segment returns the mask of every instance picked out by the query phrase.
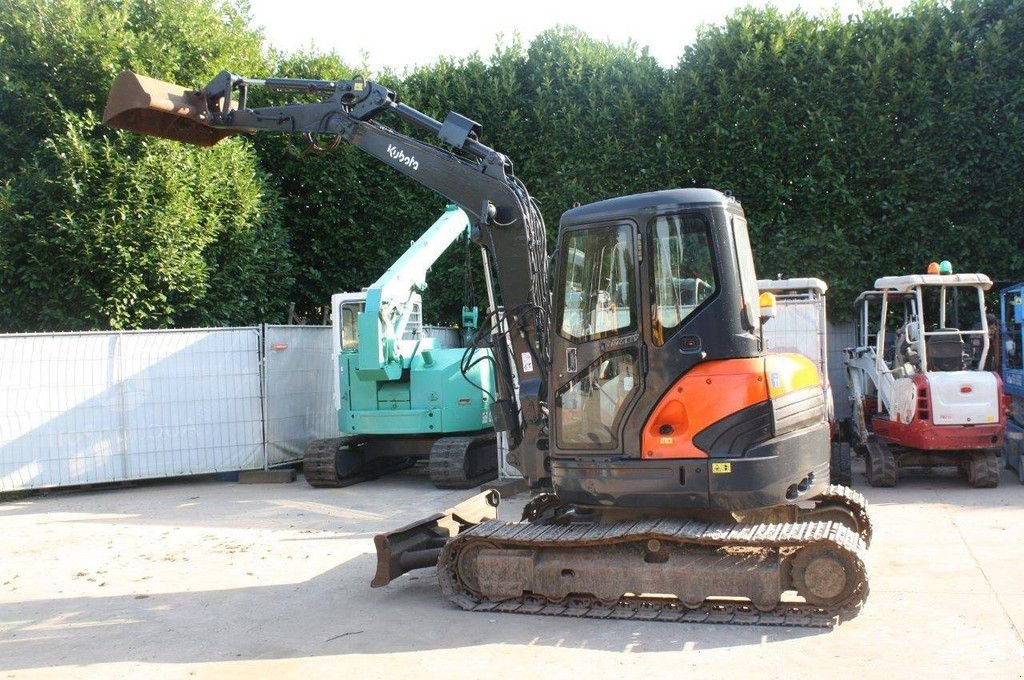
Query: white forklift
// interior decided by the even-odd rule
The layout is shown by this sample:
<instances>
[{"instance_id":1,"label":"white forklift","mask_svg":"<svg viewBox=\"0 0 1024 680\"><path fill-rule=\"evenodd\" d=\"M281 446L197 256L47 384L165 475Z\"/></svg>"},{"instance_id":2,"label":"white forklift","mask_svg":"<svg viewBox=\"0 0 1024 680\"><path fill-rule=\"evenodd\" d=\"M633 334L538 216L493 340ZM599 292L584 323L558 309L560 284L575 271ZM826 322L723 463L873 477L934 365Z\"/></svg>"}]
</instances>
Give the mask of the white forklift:
<instances>
[{"instance_id":1,"label":"white forklift","mask_svg":"<svg viewBox=\"0 0 1024 680\"><path fill-rule=\"evenodd\" d=\"M931 263L927 274L883 277L875 281L875 289L861 294L855 302L857 347L845 349L854 447L865 456L868 481L873 487L894 487L901 469L913 467L955 466L975 488L997 487L1006 420L999 374L985 368L991 347L984 294L993 285L987 276L975 273L953 274L947 260L939 264Z\"/></svg>"},{"instance_id":2,"label":"white forklift","mask_svg":"<svg viewBox=\"0 0 1024 680\"><path fill-rule=\"evenodd\" d=\"M761 293L771 293L775 300L775 317L762 326L765 351L773 353L799 353L811 360L818 369L824 394L831 435L831 454L830 477L832 483L849 485L851 481L851 447L841 436L843 429L836 417L827 361L827 318L826 303L827 283L817 278L758 279L758 288Z\"/></svg>"}]
</instances>

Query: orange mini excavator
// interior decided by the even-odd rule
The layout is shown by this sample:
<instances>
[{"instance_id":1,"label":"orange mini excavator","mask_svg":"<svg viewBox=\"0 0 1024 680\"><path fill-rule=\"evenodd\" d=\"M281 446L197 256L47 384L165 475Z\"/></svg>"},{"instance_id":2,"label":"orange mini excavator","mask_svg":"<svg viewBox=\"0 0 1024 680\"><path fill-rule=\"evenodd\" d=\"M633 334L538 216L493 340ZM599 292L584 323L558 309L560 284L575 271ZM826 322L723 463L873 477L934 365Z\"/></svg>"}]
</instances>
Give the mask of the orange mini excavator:
<instances>
[{"instance_id":1,"label":"orange mini excavator","mask_svg":"<svg viewBox=\"0 0 1024 680\"><path fill-rule=\"evenodd\" d=\"M487 491L449 511L377 537L377 587L412 568L436 568L443 591L465 609L594 617L823 626L859 611L868 591L864 554L872 533L862 496L845 487L829 485L830 441L824 398L815 366L798 355L767 355L763 352L761 307L744 211L734 198L706 188L673 189L619 197L568 210L561 216L551 278L544 220L507 156L481 143L481 126L456 112L439 121L399 101L394 91L370 81L254 80L223 72L201 90L189 90L125 72L113 84L104 120L113 126L206 146L227 136L267 131L303 134L322 148L345 141L460 206L471 218L473 239L483 251L491 313L472 344L489 350L497 381L491 408L495 428L509 440L508 461L522 472L534 494L519 522L496 520L497 493ZM259 108L247 107L247 91L256 86L317 96L317 101ZM438 138L430 144L383 125L385 114Z\"/></svg>"}]
</instances>

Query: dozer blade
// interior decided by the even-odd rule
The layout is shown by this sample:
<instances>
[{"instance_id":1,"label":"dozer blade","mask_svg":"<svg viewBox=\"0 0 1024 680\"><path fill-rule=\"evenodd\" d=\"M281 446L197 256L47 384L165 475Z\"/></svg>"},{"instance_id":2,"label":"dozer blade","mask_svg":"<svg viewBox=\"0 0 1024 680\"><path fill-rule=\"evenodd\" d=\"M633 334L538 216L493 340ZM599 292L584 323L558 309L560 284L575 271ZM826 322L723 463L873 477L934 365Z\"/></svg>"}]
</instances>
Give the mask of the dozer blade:
<instances>
[{"instance_id":1,"label":"dozer blade","mask_svg":"<svg viewBox=\"0 0 1024 680\"><path fill-rule=\"evenodd\" d=\"M377 552L377 571L371 583L371 587L383 587L399 576L413 569L435 567L441 552L446 543L465 529L496 518L500 497L498 491L490 490L478 494L450 509L393 531L376 535L374 541Z\"/></svg>"},{"instance_id":2,"label":"dozer blade","mask_svg":"<svg viewBox=\"0 0 1024 680\"><path fill-rule=\"evenodd\" d=\"M103 116L103 122L109 126L139 133L202 146L212 146L226 137L241 133L237 130L216 129L208 124L209 111L204 97L197 91L136 74L126 70L118 75L111 87Z\"/></svg>"}]
</instances>

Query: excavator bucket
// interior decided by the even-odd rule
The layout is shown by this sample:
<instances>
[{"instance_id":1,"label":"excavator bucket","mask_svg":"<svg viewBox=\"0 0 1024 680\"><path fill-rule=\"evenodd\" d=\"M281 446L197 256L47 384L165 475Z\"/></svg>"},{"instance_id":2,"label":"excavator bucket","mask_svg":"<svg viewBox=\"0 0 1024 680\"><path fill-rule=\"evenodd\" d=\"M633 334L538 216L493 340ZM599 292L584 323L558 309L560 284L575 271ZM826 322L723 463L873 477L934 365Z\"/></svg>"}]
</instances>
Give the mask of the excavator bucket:
<instances>
[{"instance_id":1,"label":"excavator bucket","mask_svg":"<svg viewBox=\"0 0 1024 680\"><path fill-rule=\"evenodd\" d=\"M209 113L205 99L201 93L125 70L118 75L111 87L103 116L103 122L109 126L139 133L202 146L212 146L227 136L240 133L236 130L216 129L207 123Z\"/></svg>"}]
</instances>

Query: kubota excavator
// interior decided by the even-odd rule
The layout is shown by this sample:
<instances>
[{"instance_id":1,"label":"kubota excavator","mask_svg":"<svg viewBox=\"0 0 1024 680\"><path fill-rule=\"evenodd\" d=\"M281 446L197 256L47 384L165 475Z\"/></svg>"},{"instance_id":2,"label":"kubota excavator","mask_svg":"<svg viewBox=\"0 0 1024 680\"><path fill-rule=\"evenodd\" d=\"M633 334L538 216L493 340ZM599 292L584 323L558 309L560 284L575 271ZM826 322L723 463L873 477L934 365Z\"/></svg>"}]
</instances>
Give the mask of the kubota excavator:
<instances>
[{"instance_id":1,"label":"kubota excavator","mask_svg":"<svg viewBox=\"0 0 1024 680\"><path fill-rule=\"evenodd\" d=\"M481 125L453 111L441 122L399 101L396 93L375 82L245 78L224 71L198 91L123 72L113 84L103 120L116 127L209 147L229 135L269 131L300 133L322 148L345 141L447 198L470 215L473 240L482 248L491 313L473 343L489 349L497 381L491 411L496 429L507 437L510 463L522 472L534 494L519 522L497 520L498 494L489 491L421 522L377 536L378 566L372 585L380 586L412 568L436 567L443 592L464 609L610 618L827 626L858 611L868 592L865 558L872 531L862 496L843 486L829 486L829 431L818 373L812 362L798 355L764 354L758 290L744 212L735 199L708 188L673 189L614 198L568 210L560 221L553 279L549 279L545 228L540 212L506 156L480 142ZM249 109L246 95L252 86L319 96L319 101ZM439 138L440 144L421 141L378 122L384 113Z\"/></svg>"}]
</instances>

